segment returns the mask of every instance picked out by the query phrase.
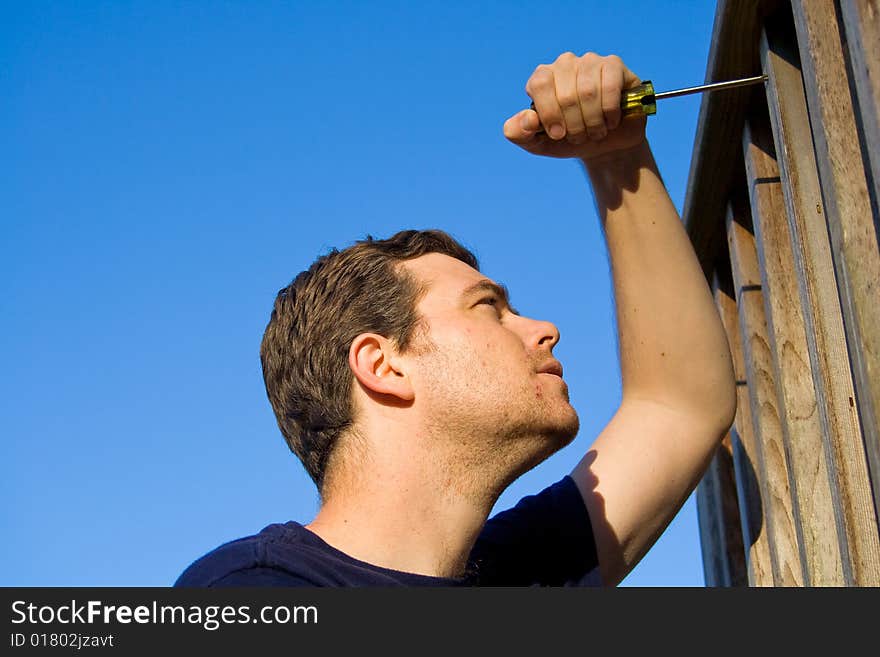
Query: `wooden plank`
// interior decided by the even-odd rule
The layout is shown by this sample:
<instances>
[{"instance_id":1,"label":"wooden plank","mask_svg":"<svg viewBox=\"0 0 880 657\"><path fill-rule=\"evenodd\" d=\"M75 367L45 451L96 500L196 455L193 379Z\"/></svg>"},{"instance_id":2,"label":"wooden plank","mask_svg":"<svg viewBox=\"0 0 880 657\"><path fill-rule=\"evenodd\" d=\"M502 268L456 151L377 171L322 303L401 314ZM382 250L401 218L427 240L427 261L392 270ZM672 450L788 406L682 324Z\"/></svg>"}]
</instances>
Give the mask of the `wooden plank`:
<instances>
[{"instance_id":1,"label":"wooden plank","mask_svg":"<svg viewBox=\"0 0 880 657\"><path fill-rule=\"evenodd\" d=\"M773 363L765 316L760 274L754 237L747 227L747 211L736 204L728 207L726 220L731 266L737 297L744 366L748 383L749 402L756 459L754 463L761 492L763 520L769 542L773 584L777 586L803 586L805 582L804 569L800 552L789 480L788 458L784 446L782 427L777 396Z\"/></svg>"},{"instance_id":2,"label":"wooden plank","mask_svg":"<svg viewBox=\"0 0 880 657\"><path fill-rule=\"evenodd\" d=\"M701 103L682 217L706 277L710 280L712 265L725 239L724 220L727 200L738 155L740 137L747 103L753 92L749 87L702 95ZM718 0L705 78L706 82L725 80L759 74L760 66L758 46L763 17L773 11L780 4L779 0Z\"/></svg>"},{"instance_id":3,"label":"wooden plank","mask_svg":"<svg viewBox=\"0 0 880 657\"><path fill-rule=\"evenodd\" d=\"M720 278L716 274L713 287L716 304L727 335L733 362L737 388L737 410L735 420L729 436L737 501L739 505L740 540L743 545L747 581L750 586L764 587L773 585L773 577L769 541L762 509L760 486L754 465L758 462L758 448L753 430L739 322L739 314L730 271Z\"/></svg>"},{"instance_id":4,"label":"wooden plank","mask_svg":"<svg viewBox=\"0 0 880 657\"><path fill-rule=\"evenodd\" d=\"M836 272L855 390L855 401L861 421L869 467L872 473L874 505L880 509L880 330L880 254L877 231L880 222L877 205L880 164L880 136L877 125L880 100L880 20L878 3L861 0L841 3L842 14L851 16L847 34L855 35L857 43L846 48L842 42L838 17L832 2L794 2L792 6L808 108L826 218ZM867 141L861 143L850 87L854 87L862 105L859 118ZM848 74L846 59L851 54L852 79ZM874 207L869 194L869 181L874 189Z\"/></svg>"},{"instance_id":5,"label":"wooden plank","mask_svg":"<svg viewBox=\"0 0 880 657\"><path fill-rule=\"evenodd\" d=\"M858 585L880 585L880 541L859 417L853 403L854 393L833 264L806 105L796 49L785 35L785 22L773 25L762 35L761 48L764 71L768 74L767 97L782 182L800 300L803 312L813 383L816 389L819 419L826 442L826 461L829 477L837 480L833 490L845 581Z\"/></svg>"},{"instance_id":6,"label":"wooden plank","mask_svg":"<svg viewBox=\"0 0 880 657\"><path fill-rule=\"evenodd\" d=\"M745 555L734 472L732 446L732 438L729 433L722 442L697 487L696 494L697 509L706 585L716 587L744 586L748 584ZM718 288L719 282L717 275L713 279L713 293L717 296L723 294Z\"/></svg>"},{"instance_id":7,"label":"wooden plank","mask_svg":"<svg viewBox=\"0 0 880 657\"><path fill-rule=\"evenodd\" d=\"M705 585L709 587L727 587L731 586L723 522L723 518L719 510L721 506L719 483L715 466L716 461L714 457L696 489L696 505Z\"/></svg>"},{"instance_id":8,"label":"wooden plank","mask_svg":"<svg viewBox=\"0 0 880 657\"><path fill-rule=\"evenodd\" d=\"M806 573L805 585L845 585L840 544L826 449L812 376L803 316L798 298L798 287L781 183L766 116L747 120L743 136L743 146L764 301L782 420L782 428L791 473L794 519L798 526Z\"/></svg>"},{"instance_id":9,"label":"wooden plank","mask_svg":"<svg viewBox=\"0 0 880 657\"><path fill-rule=\"evenodd\" d=\"M743 586L748 583L733 469L731 439L729 434L721 444L696 489L696 500L705 579L706 585L710 587L726 587Z\"/></svg>"},{"instance_id":10,"label":"wooden plank","mask_svg":"<svg viewBox=\"0 0 880 657\"><path fill-rule=\"evenodd\" d=\"M880 99L880 0L845 0L837 4L845 30L845 41L850 64L849 68L857 102L863 154L867 156L871 173L869 187L873 190L875 222L880 191ZM879 408L875 400L875 411Z\"/></svg>"}]
</instances>

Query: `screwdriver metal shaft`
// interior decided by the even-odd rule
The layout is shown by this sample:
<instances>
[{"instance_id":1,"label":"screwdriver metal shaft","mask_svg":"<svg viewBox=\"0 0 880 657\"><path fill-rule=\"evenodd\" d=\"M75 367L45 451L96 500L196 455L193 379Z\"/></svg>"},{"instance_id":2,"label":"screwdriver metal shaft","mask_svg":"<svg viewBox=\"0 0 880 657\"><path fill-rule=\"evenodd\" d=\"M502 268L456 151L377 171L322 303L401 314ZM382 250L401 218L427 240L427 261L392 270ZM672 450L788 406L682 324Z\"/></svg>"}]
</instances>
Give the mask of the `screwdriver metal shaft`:
<instances>
[{"instance_id":1,"label":"screwdriver metal shaft","mask_svg":"<svg viewBox=\"0 0 880 657\"><path fill-rule=\"evenodd\" d=\"M748 78L713 83L687 88L657 93L654 96L658 100L708 91L713 91L751 85L765 82L768 78L767 74Z\"/></svg>"}]
</instances>

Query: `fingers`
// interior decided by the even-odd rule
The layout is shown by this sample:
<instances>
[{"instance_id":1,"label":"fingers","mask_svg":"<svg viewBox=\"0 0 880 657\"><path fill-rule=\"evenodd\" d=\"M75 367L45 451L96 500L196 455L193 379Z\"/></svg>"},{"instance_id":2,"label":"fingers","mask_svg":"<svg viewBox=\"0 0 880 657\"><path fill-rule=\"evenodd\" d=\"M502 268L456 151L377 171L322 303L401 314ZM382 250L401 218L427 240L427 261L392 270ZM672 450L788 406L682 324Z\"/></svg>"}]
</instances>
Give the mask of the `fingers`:
<instances>
[{"instance_id":1,"label":"fingers","mask_svg":"<svg viewBox=\"0 0 880 657\"><path fill-rule=\"evenodd\" d=\"M563 117L566 137L569 142L576 144L585 143L587 136L582 111L583 100L580 95L578 84L578 72L580 60L572 53L568 52L559 56L554 64L555 95Z\"/></svg>"},{"instance_id":2,"label":"fingers","mask_svg":"<svg viewBox=\"0 0 880 657\"><path fill-rule=\"evenodd\" d=\"M539 65L526 84L526 92L532 99L538 116L547 134L553 139L560 140L566 135L565 121L556 96L556 85L553 67L545 65Z\"/></svg>"},{"instance_id":3,"label":"fingers","mask_svg":"<svg viewBox=\"0 0 880 657\"><path fill-rule=\"evenodd\" d=\"M538 66L526 84L526 91L533 101L538 120L550 138L557 141L563 139L574 144L581 144L588 140L598 141L605 138L609 130L614 130L620 125L621 117L620 103L623 90L639 83L639 78L629 71L618 56L603 57L593 53L587 53L580 58L568 52L559 56L553 64ZM512 140L533 138L534 134L514 125L510 134L505 123L505 134Z\"/></svg>"},{"instance_id":4,"label":"fingers","mask_svg":"<svg viewBox=\"0 0 880 657\"><path fill-rule=\"evenodd\" d=\"M600 84L601 92L601 106L605 125L609 131L618 127L621 119L621 98L624 88L624 67L622 62L617 56L609 56L601 68Z\"/></svg>"},{"instance_id":5,"label":"fingers","mask_svg":"<svg viewBox=\"0 0 880 657\"><path fill-rule=\"evenodd\" d=\"M602 139L607 135L607 130L603 108L607 101L602 96L601 76L602 72L602 58L591 53L587 53L578 61L578 94L583 123L590 139L597 141Z\"/></svg>"}]
</instances>

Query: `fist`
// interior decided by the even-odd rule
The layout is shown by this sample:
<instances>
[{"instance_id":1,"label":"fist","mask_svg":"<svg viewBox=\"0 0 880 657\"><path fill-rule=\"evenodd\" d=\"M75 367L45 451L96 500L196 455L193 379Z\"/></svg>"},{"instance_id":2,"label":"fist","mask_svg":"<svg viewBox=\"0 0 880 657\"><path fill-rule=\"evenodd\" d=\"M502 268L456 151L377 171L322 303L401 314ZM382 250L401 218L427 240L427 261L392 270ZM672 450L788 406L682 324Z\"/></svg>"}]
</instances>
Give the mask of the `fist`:
<instances>
[{"instance_id":1,"label":"fist","mask_svg":"<svg viewBox=\"0 0 880 657\"><path fill-rule=\"evenodd\" d=\"M510 117L504 124L505 138L531 153L552 157L589 159L637 146L645 140L645 116L622 118L620 106L622 91L640 84L640 79L627 68L619 57L613 55L605 57L590 52L578 57L569 51L559 56L553 64L538 66L527 81L526 92L532 99L534 108L521 111Z\"/></svg>"}]
</instances>

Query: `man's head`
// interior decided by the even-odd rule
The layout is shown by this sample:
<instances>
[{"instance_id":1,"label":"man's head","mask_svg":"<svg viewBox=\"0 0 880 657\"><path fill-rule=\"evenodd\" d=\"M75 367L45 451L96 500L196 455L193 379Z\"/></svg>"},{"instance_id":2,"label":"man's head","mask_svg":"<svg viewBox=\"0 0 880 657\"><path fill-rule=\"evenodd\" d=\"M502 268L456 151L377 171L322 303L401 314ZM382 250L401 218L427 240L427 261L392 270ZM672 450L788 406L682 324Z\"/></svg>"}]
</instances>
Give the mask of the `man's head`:
<instances>
[{"instance_id":1,"label":"man's head","mask_svg":"<svg viewBox=\"0 0 880 657\"><path fill-rule=\"evenodd\" d=\"M318 259L277 294L270 320L263 337L260 353L266 389L280 428L290 448L300 459L320 490L323 486L326 466L340 436L352 426L354 411L352 397L353 375L348 363L349 348L353 340L362 333L375 333L391 339L402 352L408 349L420 322L415 307L424 290L420 282L400 267L401 263L428 253L446 254L478 270L476 257L443 231L406 230L384 240L365 239L342 251L334 250Z\"/></svg>"},{"instance_id":2,"label":"man's head","mask_svg":"<svg viewBox=\"0 0 880 657\"><path fill-rule=\"evenodd\" d=\"M447 436L453 440L428 440L432 453L451 457L463 473L482 477L486 469L516 476L571 440L577 430L577 417L570 405L558 362L550 354L559 337L554 325L519 316L509 305L506 291L479 273L475 256L441 231L403 231L386 240L364 240L343 251L321 257L279 294L263 340L261 355L267 390L283 434L321 490L327 469L339 441L350 434L360 415L355 397L371 410L406 409L417 403L419 412L408 411L407 419L417 418L410 435Z\"/></svg>"},{"instance_id":3,"label":"man's head","mask_svg":"<svg viewBox=\"0 0 880 657\"><path fill-rule=\"evenodd\" d=\"M430 253L403 263L403 268L427 287L416 307L426 337L419 341L430 347L398 358L392 363L397 375L384 388L404 399L412 398L419 412L413 416L418 430L427 437L429 461L443 464L448 474L446 481L457 490L475 494L498 493L514 479L568 443L578 431L578 417L569 402L568 389L562 378L562 365L551 355L560 335L553 323L524 317L511 307L507 289L459 260L437 253ZM374 383L367 368L355 367L355 375L362 386L383 390L381 383Z\"/></svg>"}]
</instances>

